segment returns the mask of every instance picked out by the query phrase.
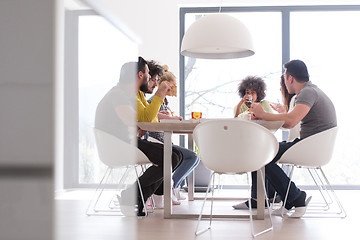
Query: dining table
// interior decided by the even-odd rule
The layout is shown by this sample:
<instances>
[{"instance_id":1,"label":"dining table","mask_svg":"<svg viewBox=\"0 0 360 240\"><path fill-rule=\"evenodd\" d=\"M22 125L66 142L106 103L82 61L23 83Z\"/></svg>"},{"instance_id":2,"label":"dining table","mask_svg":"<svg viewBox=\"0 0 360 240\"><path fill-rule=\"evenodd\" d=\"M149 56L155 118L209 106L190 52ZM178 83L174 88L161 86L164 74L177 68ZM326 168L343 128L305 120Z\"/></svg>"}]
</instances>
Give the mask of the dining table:
<instances>
[{"instance_id":1,"label":"dining table","mask_svg":"<svg viewBox=\"0 0 360 240\"><path fill-rule=\"evenodd\" d=\"M205 119L186 120L177 120L165 119L155 123L153 122L137 122L137 124L140 129L152 132L163 132L164 134L164 187L164 218L193 218L198 217L199 214L173 214L172 209L171 191L172 167L171 159L172 153L172 134L185 134L189 135L188 140L188 148L193 150L193 146L192 133L196 126L202 122L213 120L222 120L220 119ZM265 198L265 193L263 190L262 183L266 180L260 176L265 176L265 166L257 171L263 171L263 174L257 174L257 190L258 206L255 217L257 219L264 219L265 205L264 196ZM261 125L273 133L275 133L284 123L284 121L251 120L251 121ZM194 173L191 173L188 177L188 201L194 201ZM234 215L227 215L223 214L221 215L213 215L213 217L226 218L234 218ZM245 217L247 216L238 215L237 217ZM246 121L240 119L238 121Z\"/></svg>"}]
</instances>

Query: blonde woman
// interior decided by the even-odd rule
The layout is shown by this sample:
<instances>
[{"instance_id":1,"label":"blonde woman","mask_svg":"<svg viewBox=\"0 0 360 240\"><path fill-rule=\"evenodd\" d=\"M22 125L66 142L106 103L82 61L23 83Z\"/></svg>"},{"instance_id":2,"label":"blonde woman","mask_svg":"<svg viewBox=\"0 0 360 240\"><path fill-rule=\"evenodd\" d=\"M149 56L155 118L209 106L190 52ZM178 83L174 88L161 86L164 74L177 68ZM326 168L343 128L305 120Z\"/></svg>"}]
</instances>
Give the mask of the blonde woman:
<instances>
[{"instance_id":1,"label":"blonde woman","mask_svg":"<svg viewBox=\"0 0 360 240\"><path fill-rule=\"evenodd\" d=\"M173 187L174 191L173 198L173 204L180 204L179 200L183 199L180 194L180 186L183 181L193 170L197 166L199 162L199 158L196 153L186 148L177 145L173 145L173 147L179 150L183 156L183 160L176 169L173 173ZM176 78L174 74L168 70L168 66L164 66L165 72L160 78L158 83L159 85L164 81L169 82L172 90L168 92L167 96L177 96ZM158 116L159 119L175 119L182 120L182 116L174 116L168 105L168 101L166 97L165 97L164 101L160 108ZM161 132L150 132L149 136L154 138L163 143L164 141L164 134ZM154 194L156 195L163 195L163 186L161 185ZM149 104L152 100L152 97L148 100Z\"/></svg>"}]
</instances>

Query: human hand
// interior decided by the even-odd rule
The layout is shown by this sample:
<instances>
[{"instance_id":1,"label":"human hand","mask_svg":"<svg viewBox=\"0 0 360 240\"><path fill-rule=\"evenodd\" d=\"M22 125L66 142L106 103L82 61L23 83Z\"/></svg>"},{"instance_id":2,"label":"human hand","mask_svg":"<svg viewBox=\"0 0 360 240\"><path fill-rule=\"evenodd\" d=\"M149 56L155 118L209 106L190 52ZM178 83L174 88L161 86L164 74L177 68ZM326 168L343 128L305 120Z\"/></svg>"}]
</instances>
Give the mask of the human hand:
<instances>
[{"instance_id":1,"label":"human hand","mask_svg":"<svg viewBox=\"0 0 360 240\"><path fill-rule=\"evenodd\" d=\"M273 109L279 113L285 113L286 111L286 110L285 106L279 103L270 103L270 105L272 108Z\"/></svg>"},{"instance_id":2,"label":"human hand","mask_svg":"<svg viewBox=\"0 0 360 240\"><path fill-rule=\"evenodd\" d=\"M169 82L165 81L163 81L158 87L158 89L156 93L154 94L156 95L163 99L171 92L171 86Z\"/></svg>"},{"instance_id":3,"label":"human hand","mask_svg":"<svg viewBox=\"0 0 360 240\"><path fill-rule=\"evenodd\" d=\"M165 110L158 112L165 115L170 115L170 112L168 111L163 111Z\"/></svg>"},{"instance_id":4,"label":"human hand","mask_svg":"<svg viewBox=\"0 0 360 240\"><path fill-rule=\"evenodd\" d=\"M138 128L138 137L140 137L140 138L144 136L145 135L147 131L145 130L141 130L143 129Z\"/></svg>"},{"instance_id":5,"label":"human hand","mask_svg":"<svg viewBox=\"0 0 360 240\"><path fill-rule=\"evenodd\" d=\"M180 121L184 119L180 116L172 116L171 118L176 120L180 120Z\"/></svg>"},{"instance_id":6,"label":"human hand","mask_svg":"<svg viewBox=\"0 0 360 240\"><path fill-rule=\"evenodd\" d=\"M253 117L251 118L258 119L262 119L263 114L265 113L260 103L252 103L250 110L253 114Z\"/></svg>"}]
</instances>

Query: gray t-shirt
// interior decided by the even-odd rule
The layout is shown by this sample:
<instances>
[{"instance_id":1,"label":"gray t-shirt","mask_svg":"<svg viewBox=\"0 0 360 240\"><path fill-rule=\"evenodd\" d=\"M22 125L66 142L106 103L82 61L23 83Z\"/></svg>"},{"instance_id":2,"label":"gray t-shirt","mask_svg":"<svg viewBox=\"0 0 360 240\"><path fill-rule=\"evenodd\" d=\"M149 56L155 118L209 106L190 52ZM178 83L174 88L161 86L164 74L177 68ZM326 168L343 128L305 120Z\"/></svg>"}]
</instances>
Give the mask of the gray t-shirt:
<instances>
[{"instance_id":1,"label":"gray t-shirt","mask_svg":"<svg viewBox=\"0 0 360 240\"><path fill-rule=\"evenodd\" d=\"M337 126L336 112L333 104L329 97L321 90L317 86L308 81L297 95L295 99L295 104L304 104L310 107L310 110L306 116L302 119L300 127L300 138L302 139L312 135L323 131L331 128Z\"/></svg>"},{"instance_id":2,"label":"gray t-shirt","mask_svg":"<svg viewBox=\"0 0 360 240\"><path fill-rule=\"evenodd\" d=\"M103 98L99 103L96 110L95 121L95 127L110 134L115 136L124 141L129 143L134 140L135 132L135 125L133 126L128 125L130 121L124 122L117 114L115 110L118 106L128 107L128 108L133 110L134 116L130 115L123 117L127 117L135 123L135 112L134 101L135 97L133 95L129 95L119 84L110 90ZM126 113L123 114L126 115Z\"/></svg>"}]
</instances>

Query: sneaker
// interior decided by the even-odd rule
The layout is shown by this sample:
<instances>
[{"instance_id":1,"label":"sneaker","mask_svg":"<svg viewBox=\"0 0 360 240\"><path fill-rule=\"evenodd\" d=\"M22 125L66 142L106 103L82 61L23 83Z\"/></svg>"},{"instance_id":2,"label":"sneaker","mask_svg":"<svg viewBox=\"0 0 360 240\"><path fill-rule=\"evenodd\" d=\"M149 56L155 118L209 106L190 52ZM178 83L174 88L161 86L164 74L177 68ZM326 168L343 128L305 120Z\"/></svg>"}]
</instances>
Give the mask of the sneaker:
<instances>
[{"instance_id":1,"label":"sneaker","mask_svg":"<svg viewBox=\"0 0 360 240\"><path fill-rule=\"evenodd\" d=\"M142 199L138 193L136 200L136 204L135 206L133 195L132 197L133 192L128 190L125 190L121 192L121 196L119 195L117 195L118 201L120 204L120 208L122 213L127 216L146 216L146 214L147 213L143 212L144 207Z\"/></svg>"},{"instance_id":2,"label":"sneaker","mask_svg":"<svg viewBox=\"0 0 360 240\"><path fill-rule=\"evenodd\" d=\"M305 213L308 205L312 198L312 196L310 196L305 202L305 206L301 207L295 207L294 212L295 213L293 213L288 217L291 218L301 218Z\"/></svg>"},{"instance_id":3,"label":"sneaker","mask_svg":"<svg viewBox=\"0 0 360 240\"><path fill-rule=\"evenodd\" d=\"M289 210L285 209L287 208L281 207L277 209L276 209L271 212L271 215L278 216L280 216L287 215L287 214Z\"/></svg>"},{"instance_id":4,"label":"sneaker","mask_svg":"<svg viewBox=\"0 0 360 240\"><path fill-rule=\"evenodd\" d=\"M184 200L187 198L183 196L180 191L180 188L174 188L172 189L174 194L178 201L179 200Z\"/></svg>"},{"instance_id":5,"label":"sneaker","mask_svg":"<svg viewBox=\"0 0 360 240\"><path fill-rule=\"evenodd\" d=\"M244 210L247 209L245 210L249 209L248 205L246 203L248 202L244 202L231 206L236 210Z\"/></svg>"},{"instance_id":6,"label":"sneaker","mask_svg":"<svg viewBox=\"0 0 360 240\"><path fill-rule=\"evenodd\" d=\"M231 206L235 209L238 210L249 209L249 205L248 201L247 201ZM251 205L252 209L256 209L257 207L257 201L253 199L251 199ZM267 208L266 203L265 204L265 208Z\"/></svg>"},{"instance_id":7,"label":"sneaker","mask_svg":"<svg viewBox=\"0 0 360 240\"><path fill-rule=\"evenodd\" d=\"M171 195L172 200L172 204L175 205L180 205L181 203L177 198L173 190L172 193L172 197Z\"/></svg>"},{"instance_id":8,"label":"sneaker","mask_svg":"<svg viewBox=\"0 0 360 240\"><path fill-rule=\"evenodd\" d=\"M153 194L154 204L156 209L163 209L164 207L164 200L163 195L159 195Z\"/></svg>"},{"instance_id":9,"label":"sneaker","mask_svg":"<svg viewBox=\"0 0 360 240\"><path fill-rule=\"evenodd\" d=\"M125 216L136 216L135 205L133 202L132 196L129 195L131 194L126 194L124 190L121 194L121 195L122 196L118 195L117 196L121 211Z\"/></svg>"}]
</instances>

